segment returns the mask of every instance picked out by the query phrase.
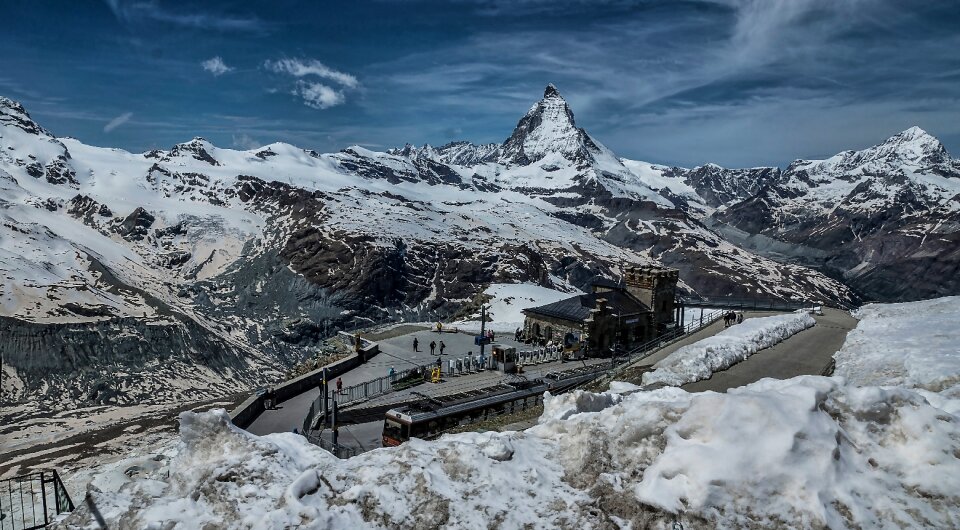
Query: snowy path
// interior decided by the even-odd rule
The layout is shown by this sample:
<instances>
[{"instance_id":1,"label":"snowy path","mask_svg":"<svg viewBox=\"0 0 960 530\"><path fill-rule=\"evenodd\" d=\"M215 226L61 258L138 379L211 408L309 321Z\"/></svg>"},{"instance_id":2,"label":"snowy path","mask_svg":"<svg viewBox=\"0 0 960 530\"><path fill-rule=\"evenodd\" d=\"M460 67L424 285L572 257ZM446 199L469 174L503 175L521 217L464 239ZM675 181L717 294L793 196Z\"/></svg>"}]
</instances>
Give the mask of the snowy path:
<instances>
[{"instance_id":1,"label":"snowy path","mask_svg":"<svg viewBox=\"0 0 960 530\"><path fill-rule=\"evenodd\" d=\"M715 373L710 379L682 385L683 389L692 392L709 390L724 392L729 389L752 383L764 378L786 379L800 375L819 375L830 362L833 355L843 344L848 332L856 326L857 320L844 311L825 308L824 315L815 317L818 324L772 347L760 351L743 361L726 370Z\"/></svg>"}]
</instances>

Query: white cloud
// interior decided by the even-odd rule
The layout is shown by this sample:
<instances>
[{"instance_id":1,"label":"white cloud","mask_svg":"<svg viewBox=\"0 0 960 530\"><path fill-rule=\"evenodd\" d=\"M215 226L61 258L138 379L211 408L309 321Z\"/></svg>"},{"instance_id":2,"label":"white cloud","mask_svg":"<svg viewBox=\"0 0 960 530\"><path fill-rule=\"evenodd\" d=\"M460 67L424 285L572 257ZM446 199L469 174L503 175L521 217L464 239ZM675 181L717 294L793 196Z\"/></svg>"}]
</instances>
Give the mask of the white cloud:
<instances>
[{"instance_id":1,"label":"white cloud","mask_svg":"<svg viewBox=\"0 0 960 530\"><path fill-rule=\"evenodd\" d=\"M268 29L269 25L257 18L244 18L216 12L201 12L197 9L186 10L168 9L163 8L156 0L104 0L119 22L126 24L136 24L156 22L189 28L202 29L206 30L260 32Z\"/></svg>"},{"instance_id":2,"label":"white cloud","mask_svg":"<svg viewBox=\"0 0 960 530\"><path fill-rule=\"evenodd\" d=\"M319 61L312 59L303 60L299 59L282 59L274 61L267 61L265 64L266 68L278 73L286 73L297 77L316 76L321 78L330 80L347 88L357 88L359 83L356 77L350 74L331 69Z\"/></svg>"},{"instance_id":3,"label":"white cloud","mask_svg":"<svg viewBox=\"0 0 960 530\"><path fill-rule=\"evenodd\" d=\"M347 91L359 88L360 84L356 77L350 74L335 70L314 59L280 59L275 61L266 61L263 66L269 70L281 74L285 74L298 78L296 84L291 93L300 97L307 106L317 109L325 109L345 103ZM334 86L312 80L316 78L331 81Z\"/></svg>"},{"instance_id":4,"label":"white cloud","mask_svg":"<svg viewBox=\"0 0 960 530\"><path fill-rule=\"evenodd\" d=\"M251 136L245 133L241 133L232 135L232 140L233 146L245 150L250 150L259 148L262 144L257 140Z\"/></svg>"},{"instance_id":5,"label":"white cloud","mask_svg":"<svg viewBox=\"0 0 960 530\"><path fill-rule=\"evenodd\" d=\"M129 121L133 114L132 112L127 112L120 115L113 119L104 126L103 131L108 133L112 131L118 127Z\"/></svg>"},{"instance_id":6,"label":"white cloud","mask_svg":"<svg viewBox=\"0 0 960 530\"><path fill-rule=\"evenodd\" d=\"M202 68L215 76L219 76L225 73L232 71L234 68L227 66L220 56L216 56L201 63Z\"/></svg>"},{"instance_id":7,"label":"white cloud","mask_svg":"<svg viewBox=\"0 0 960 530\"><path fill-rule=\"evenodd\" d=\"M324 84L299 81L293 93L301 97L306 105L318 109L324 109L339 105L345 102L346 98L341 90L336 90Z\"/></svg>"}]
</instances>

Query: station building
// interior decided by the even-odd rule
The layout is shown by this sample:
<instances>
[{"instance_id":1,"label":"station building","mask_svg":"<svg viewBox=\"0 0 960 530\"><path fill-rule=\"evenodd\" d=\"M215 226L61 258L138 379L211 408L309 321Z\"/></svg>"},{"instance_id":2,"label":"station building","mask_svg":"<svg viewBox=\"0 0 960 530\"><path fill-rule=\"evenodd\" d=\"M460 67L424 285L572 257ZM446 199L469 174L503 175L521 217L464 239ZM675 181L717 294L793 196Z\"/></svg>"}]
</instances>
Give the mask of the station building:
<instances>
[{"instance_id":1,"label":"station building","mask_svg":"<svg viewBox=\"0 0 960 530\"><path fill-rule=\"evenodd\" d=\"M607 356L615 345L627 349L651 340L682 323L683 314L681 305L676 299L676 288L679 277L679 270L653 266L628 267L621 281L601 280L592 284L590 293L579 295L541 306L524 309L524 337L563 345L566 350L584 350L588 356Z\"/></svg>"}]
</instances>

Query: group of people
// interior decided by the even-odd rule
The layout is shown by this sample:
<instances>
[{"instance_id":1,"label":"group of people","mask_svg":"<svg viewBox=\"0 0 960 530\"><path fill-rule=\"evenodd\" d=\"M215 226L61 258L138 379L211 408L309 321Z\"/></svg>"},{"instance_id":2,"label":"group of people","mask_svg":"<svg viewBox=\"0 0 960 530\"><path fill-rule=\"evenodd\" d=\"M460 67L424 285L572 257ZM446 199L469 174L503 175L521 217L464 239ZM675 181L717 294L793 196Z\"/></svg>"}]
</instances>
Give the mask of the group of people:
<instances>
[{"instance_id":1,"label":"group of people","mask_svg":"<svg viewBox=\"0 0 960 530\"><path fill-rule=\"evenodd\" d=\"M743 322L744 318L743 313L739 312L730 311L724 315L724 319L725 327L728 327L734 324L738 324Z\"/></svg>"},{"instance_id":2,"label":"group of people","mask_svg":"<svg viewBox=\"0 0 960 530\"><path fill-rule=\"evenodd\" d=\"M431 341L429 344L430 354L434 355L437 348L439 345L439 354L444 356L444 351L446 347L445 343L441 340L438 345L436 341ZM419 352L419 341L417 337L413 337L413 352Z\"/></svg>"},{"instance_id":3,"label":"group of people","mask_svg":"<svg viewBox=\"0 0 960 530\"><path fill-rule=\"evenodd\" d=\"M521 328L517 328L515 332L515 336L514 340L517 342L528 344L535 347L544 347L552 345L552 341L549 341L546 337L536 336L526 337L524 332Z\"/></svg>"}]
</instances>

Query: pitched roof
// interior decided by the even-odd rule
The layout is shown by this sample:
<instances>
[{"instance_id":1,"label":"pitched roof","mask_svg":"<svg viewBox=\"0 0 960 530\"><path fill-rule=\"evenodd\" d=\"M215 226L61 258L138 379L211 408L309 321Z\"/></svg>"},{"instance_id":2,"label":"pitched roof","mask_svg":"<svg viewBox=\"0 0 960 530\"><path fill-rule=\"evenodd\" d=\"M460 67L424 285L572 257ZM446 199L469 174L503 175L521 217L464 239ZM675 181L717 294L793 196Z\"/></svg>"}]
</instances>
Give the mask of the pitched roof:
<instances>
[{"instance_id":1,"label":"pitched roof","mask_svg":"<svg viewBox=\"0 0 960 530\"><path fill-rule=\"evenodd\" d=\"M524 314L536 314L578 322L582 322L590 316L590 311L595 308L597 298L604 298L614 314L626 316L650 311L649 307L623 290L615 290L601 293L591 293L575 296L542 306L524 309Z\"/></svg>"},{"instance_id":2,"label":"pitched roof","mask_svg":"<svg viewBox=\"0 0 960 530\"><path fill-rule=\"evenodd\" d=\"M623 287L618 281L603 277L599 277L599 278L592 282L591 285L594 286L615 289L622 289Z\"/></svg>"}]
</instances>

